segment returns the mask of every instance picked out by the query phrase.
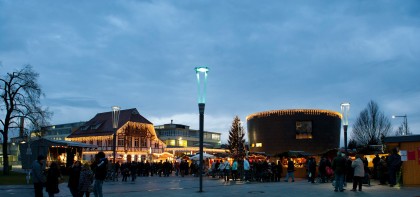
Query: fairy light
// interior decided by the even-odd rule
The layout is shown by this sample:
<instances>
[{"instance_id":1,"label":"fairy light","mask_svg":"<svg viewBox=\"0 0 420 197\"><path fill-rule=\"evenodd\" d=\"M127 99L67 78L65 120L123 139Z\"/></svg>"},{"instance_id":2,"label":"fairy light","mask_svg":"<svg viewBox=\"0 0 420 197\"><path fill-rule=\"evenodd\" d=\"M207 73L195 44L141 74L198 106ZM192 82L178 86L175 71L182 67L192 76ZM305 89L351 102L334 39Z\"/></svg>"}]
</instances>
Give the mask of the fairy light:
<instances>
[{"instance_id":1,"label":"fairy light","mask_svg":"<svg viewBox=\"0 0 420 197\"><path fill-rule=\"evenodd\" d=\"M258 118L272 116L277 116L294 115L298 114L311 115L325 115L330 116L337 117L341 119L342 118L342 114L340 113L328 110L310 109L290 109L286 110L273 110L255 113L248 116L246 118L247 121L254 118Z\"/></svg>"}]
</instances>

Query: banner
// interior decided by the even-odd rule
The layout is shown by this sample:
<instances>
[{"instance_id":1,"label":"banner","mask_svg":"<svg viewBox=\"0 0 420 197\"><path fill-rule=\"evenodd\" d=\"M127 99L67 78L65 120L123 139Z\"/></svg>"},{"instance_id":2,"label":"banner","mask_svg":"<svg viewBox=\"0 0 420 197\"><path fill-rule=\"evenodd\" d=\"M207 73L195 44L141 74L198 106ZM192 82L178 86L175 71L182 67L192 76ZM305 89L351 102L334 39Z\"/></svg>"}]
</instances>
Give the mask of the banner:
<instances>
[{"instance_id":1,"label":"banner","mask_svg":"<svg viewBox=\"0 0 420 197\"><path fill-rule=\"evenodd\" d=\"M407 159L410 160L416 160L415 153L415 151L407 151Z\"/></svg>"}]
</instances>

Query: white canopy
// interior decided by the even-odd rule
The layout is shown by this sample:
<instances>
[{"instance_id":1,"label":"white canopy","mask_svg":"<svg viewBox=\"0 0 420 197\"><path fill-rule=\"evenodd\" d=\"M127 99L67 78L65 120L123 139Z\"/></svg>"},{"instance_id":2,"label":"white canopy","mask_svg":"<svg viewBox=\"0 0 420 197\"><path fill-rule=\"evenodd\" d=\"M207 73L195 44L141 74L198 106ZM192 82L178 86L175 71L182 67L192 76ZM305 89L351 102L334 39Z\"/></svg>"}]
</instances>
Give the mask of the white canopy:
<instances>
[{"instance_id":1,"label":"white canopy","mask_svg":"<svg viewBox=\"0 0 420 197\"><path fill-rule=\"evenodd\" d=\"M203 155L203 159L210 159L215 158L215 156L210 154L204 153ZM200 158L200 153L197 153L197 154L189 158L192 160L199 160Z\"/></svg>"}]
</instances>

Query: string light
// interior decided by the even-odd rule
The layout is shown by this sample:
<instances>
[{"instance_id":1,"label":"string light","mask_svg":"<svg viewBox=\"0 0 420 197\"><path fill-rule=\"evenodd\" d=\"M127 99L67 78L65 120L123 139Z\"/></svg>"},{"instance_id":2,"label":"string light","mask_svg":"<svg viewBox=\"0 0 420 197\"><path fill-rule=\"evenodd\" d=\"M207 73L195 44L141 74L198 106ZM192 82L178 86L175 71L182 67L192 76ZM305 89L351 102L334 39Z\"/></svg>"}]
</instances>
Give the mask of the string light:
<instances>
[{"instance_id":1,"label":"string light","mask_svg":"<svg viewBox=\"0 0 420 197\"><path fill-rule=\"evenodd\" d=\"M337 117L341 119L342 118L342 114L340 113L328 110L308 109L290 109L288 110L273 110L255 113L248 116L246 118L247 121L254 118L258 118L272 116L294 115L298 114L311 115L325 115L330 116Z\"/></svg>"}]
</instances>

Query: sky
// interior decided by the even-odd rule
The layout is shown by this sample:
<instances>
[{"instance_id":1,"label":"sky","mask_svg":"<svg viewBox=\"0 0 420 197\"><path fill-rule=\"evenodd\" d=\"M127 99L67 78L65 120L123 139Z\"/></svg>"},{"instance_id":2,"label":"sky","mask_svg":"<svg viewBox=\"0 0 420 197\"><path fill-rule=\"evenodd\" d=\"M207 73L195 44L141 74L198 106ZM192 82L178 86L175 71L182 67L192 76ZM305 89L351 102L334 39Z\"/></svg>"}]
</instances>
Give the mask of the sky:
<instances>
[{"instance_id":1,"label":"sky","mask_svg":"<svg viewBox=\"0 0 420 197\"><path fill-rule=\"evenodd\" d=\"M119 106L123 109L135 108L155 125L173 123L190 125L192 129L198 129L197 85L194 67L209 66L204 129L222 133L222 143L227 143L229 129L235 116L239 116L246 130L246 116L257 112L286 109L322 109L340 112L340 103L350 101L349 131L351 135L352 124L371 99L375 101L385 115L389 117L395 131L402 122L403 118L391 119L392 115L407 115L409 128L413 134L420 134L420 1L291 1L269 0L264 1L236 0L217 1L211 0L149 1L132 0L110 1L93 0L89 1L46 1L0 0L0 76L29 64L40 74L39 81L45 95L41 103L55 113L49 123L58 124L90 120L98 113L110 111L112 106Z\"/></svg>"}]
</instances>

